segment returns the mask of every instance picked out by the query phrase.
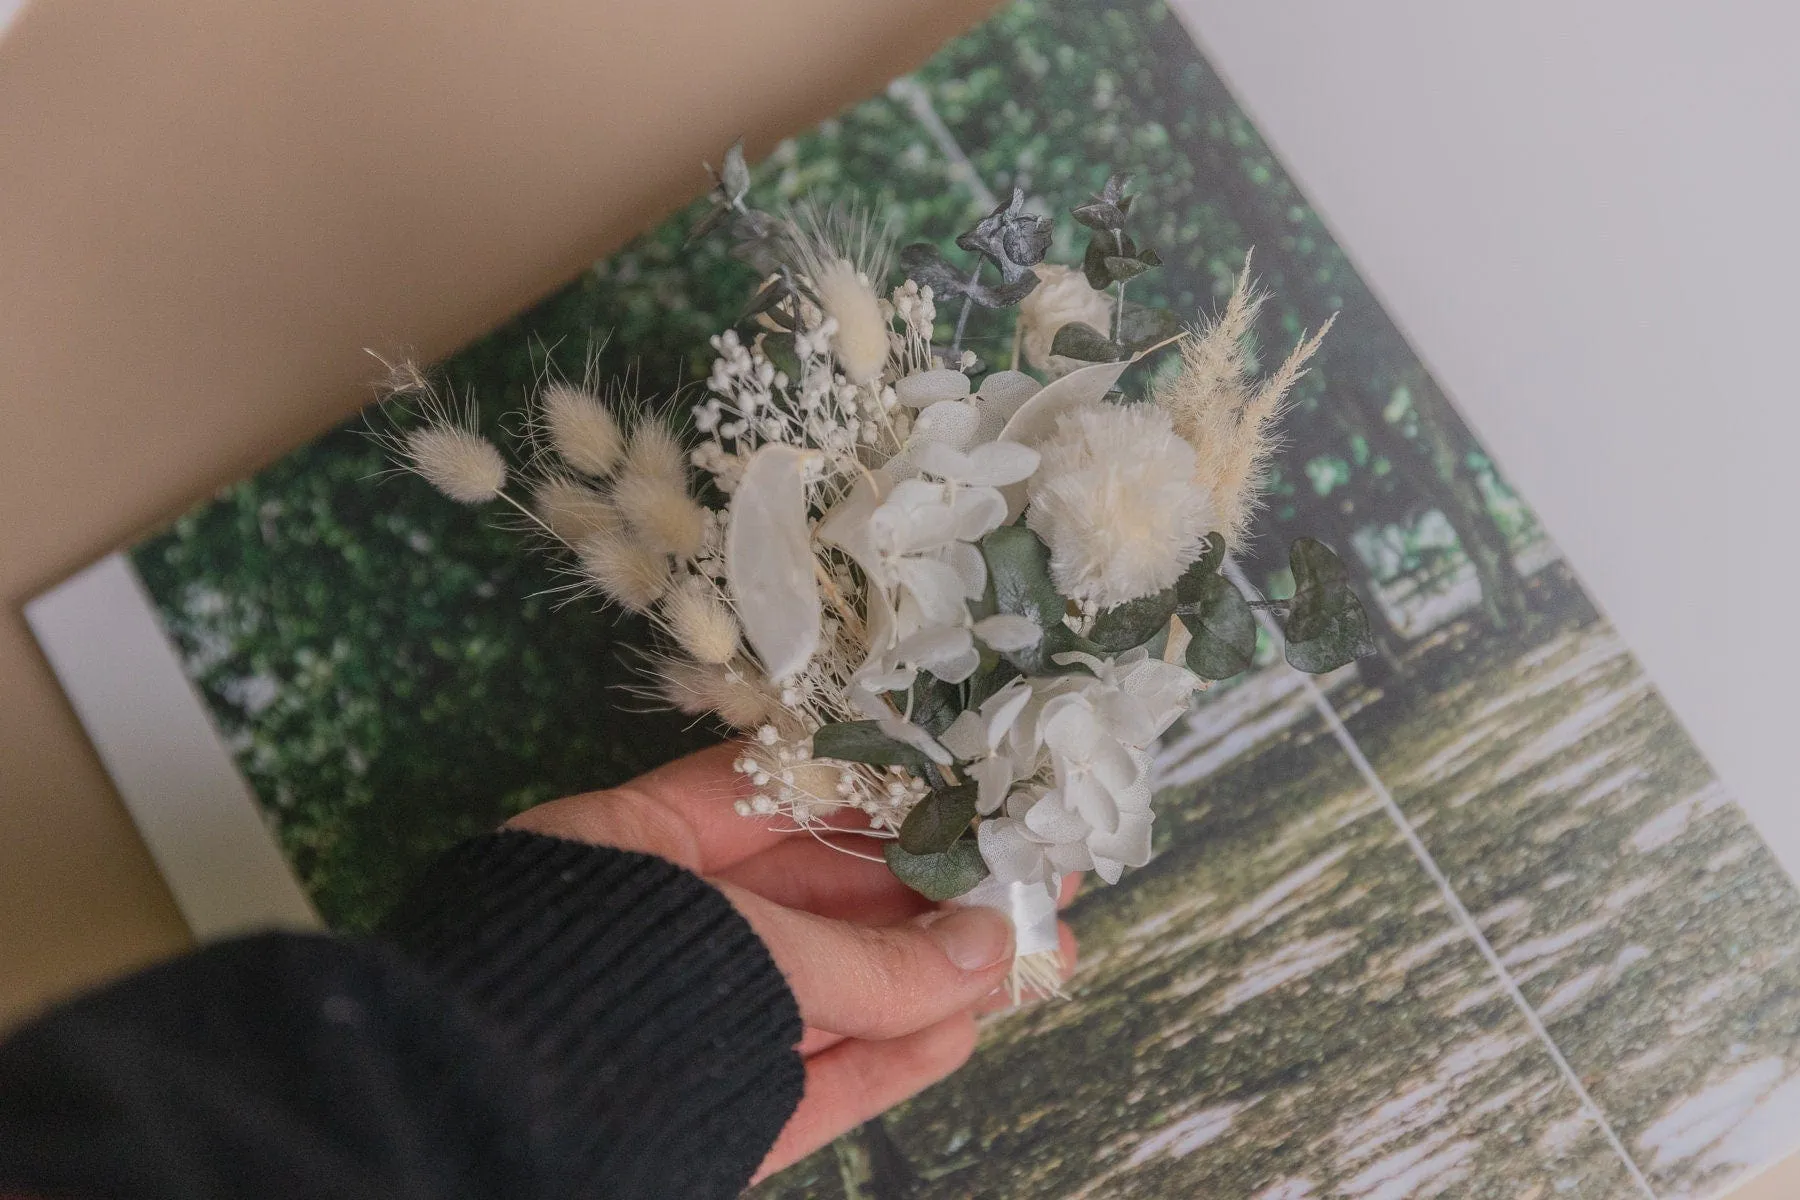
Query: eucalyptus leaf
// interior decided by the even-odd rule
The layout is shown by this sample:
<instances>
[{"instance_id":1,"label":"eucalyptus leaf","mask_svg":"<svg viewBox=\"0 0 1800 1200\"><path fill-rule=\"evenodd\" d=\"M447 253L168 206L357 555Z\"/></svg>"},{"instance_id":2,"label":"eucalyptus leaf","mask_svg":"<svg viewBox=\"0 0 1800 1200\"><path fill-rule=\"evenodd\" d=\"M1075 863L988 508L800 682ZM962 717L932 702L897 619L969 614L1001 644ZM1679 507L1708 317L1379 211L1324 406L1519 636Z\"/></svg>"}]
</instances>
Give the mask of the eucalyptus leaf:
<instances>
[{"instance_id":1,"label":"eucalyptus leaf","mask_svg":"<svg viewBox=\"0 0 1800 1200\"><path fill-rule=\"evenodd\" d=\"M723 225L733 214L733 210L715 200L715 206L693 226L685 240L690 244L706 236Z\"/></svg>"},{"instance_id":2,"label":"eucalyptus leaf","mask_svg":"<svg viewBox=\"0 0 1800 1200\"><path fill-rule=\"evenodd\" d=\"M1286 658L1296 669L1315 674L1331 671L1376 650L1366 611L1348 582L1348 573L1336 554L1315 539L1302 537L1291 544L1289 560L1297 589L1288 604L1284 632L1286 636Z\"/></svg>"},{"instance_id":3,"label":"eucalyptus leaf","mask_svg":"<svg viewBox=\"0 0 1800 1200\"><path fill-rule=\"evenodd\" d=\"M992 309L999 309L1017 305L1037 287L1041 281L1035 273L1027 273L1014 281L991 285L978 282L971 284L965 283L962 293L979 305Z\"/></svg>"},{"instance_id":4,"label":"eucalyptus leaf","mask_svg":"<svg viewBox=\"0 0 1800 1200\"><path fill-rule=\"evenodd\" d=\"M1056 663L1055 655L1075 651L1105 656L1100 646L1075 634L1062 620L1068 603L1057 591L1049 572L1049 552L1037 535L1023 526L1003 526L982 539L981 548L988 565L997 611L1029 617L1045 631L1041 640L1028 648L1004 653L1001 658L1026 675L1053 675L1087 670L1081 665Z\"/></svg>"},{"instance_id":5,"label":"eucalyptus leaf","mask_svg":"<svg viewBox=\"0 0 1800 1200\"><path fill-rule=\"evenodd\" d=\"M1049 551L1036 534L1024 526L1008 525L992 531L981 540L980 547L987 564L997 612L1026 616L1047 631L1061 625L1067 602L1057 591L1049 571Z\"/></svg>"},{"instance_id":6,"label":"eucalyptus leaf","mask_svg":"<svg viewBox=\"0 0 1800 1200\"><path fill-rule=\"evenodd\" d=\"M1148 271L1152 265L1137 257L1125 257L1114 255L1107 255L1103 259L1108 275L1114 283L1130 280Z\"/></svg>"},{"instance_id":7,"label":"eucalyptus leaf","mask_svg":"<svg viewBox=\"0 0 1800 1200\"><path fill-rule=\"evenodd\" d=\"M968 828L977 811L978 786L973 783L932 791L916 803L903 822L899 834L899 846L912 856L946 852Z\"/></svg>"},{"instance_id":8,"label":"eucalyptus leaf","mask_svg":"<svg viewBox=\"0 0 1800 1200\"><path fill-rule=\"evenodd\" d=\"M881 732L875 720L830 723L819 728L812 737L812 753L814 757L882 766L901 766L923 779L932 779L931 762L919 750L889 737Z\"/></svg>"},{"instance_id":9,"label":"eucalyptus leaf","mask_svg":"<svg viewBox=\"0 0 1800 1200\"><path fill-rule=\"evenodd\" d=\"M1054 225L1047 219L1033 216L1027 221L1022 221L1008 226L1003 235L1003 245L1010 260L1016 264L1025 267L1034 266L1042 261L1053 239Z\"/></svg>"},{"instance_id":10,"label":"eucalyptus leaf","mask_svg":"<svg viewBox=\"0 0 1800 1200\"><path fill-rule=\"evenodd\" d=\"M796 336L790 332L764 334L761 341L761 347L764 355L777 370L786 374L791 382L801 378L801 364L796 351Z\"/></svg>"},{"instance_id":11,"label":"eucalyptus leaf","mask_svg":"<svg viewBox=\"0 0 1800 1200\"><path fill-rule=\"evenodd\" d=\"M979 221L976 226L958 237L955 241L960 248L985 256L1000 270L1004 283L1015 284L1028 275L1036 276L1029 268L1041 261L1050 244L1054 226L1047 218L1024 212L1024 192L1016 187L1011 197Z\"/></svg>"},{"instance_id":12,"label":"eucalyptus leaf","mask_svg":"<svg viewBox=\"0 0 1800 1200\"><path fill-rule=\"evenodd\" d=\"M1114 283L1105 261L1117 248L1110 244L1113 240L1110 234L1096 234L1087 246L1082 263L1082 268L1088 285L1096 291L1103 291Z\"/></svg>"},{"instance_id":13,"label":"eucalyptus leaf","mask_svg":"<svg viewBox=\"0 0 1800 1200\"><path fill-rule=\"evenodd\" d=\"M720 178L720 185L728 202L734 204L742 199L751 186L751 177L744 155L742 138L738 138L727 151L724 157Z\"/></svg>"},{"instance_id":14,"label":"eucalyptus leaf","mask_svg":"<svg viewBox=\"0 0 1800 1200\"><path fill-rule=\"evenodd\" d=\"M789 328L793 327L779 310L779 306L797 293L790 271L784 267L759 287L741 319L767 314Z\"/></svg>"},{"instance_id":15,"label":"eucalyptus leaf","mask_svg":"<svg viewBox=\"0 0 1800 1200\"><path fill-rule=\"evenodd\" d=\"M1076 207L1071 212L1071 216L1080 224L1096 231L1111 231L1120 229L1124 226L1126 215L1117 205L1103 201L1097 201Z\"/></svg>"},{"instance_id":16,"label":"eucalyptus leaf","mask_svg":"<svg viewBox=\"0 0 1800 1200\"><path fill-rule=\"evenodd\" d=\"M783 269L787 246L782 223L768 214L753 209L746 211L735 211L731 227L734 243L731 254L763 276L774 274Z\"/></svg>"},{"instance_id":17,"label":"eucalyptus leaf","mask_svg":"<svg viewBox=\"0 0 1800 1200\"><path fill-rule=\"evenodd\" d=\"M1056 661L1058 655L1077 652L1100 658L1111 657L1106 651L1095 643L1077 634L1065 624L1059 623L1047 630L1041 642L1028 650L1006 656L1031 675L1093 674L1088 666L1079 662L1064 663Z\"/></svg>"},{"instance_id":18,"label":"eucalyptus leaf","mask_svg":"<svg viewBox=\"0 0 1800 1200\"><path fill-rule=\"evenodd\" d=\"M948 684L927 673L921 673L907 692L892 692L887 694L901 714L910 714L909 719L935 736L943 733L961 711L960 694L957 685Z\"/></svg>"},{"instance_id":19,"label":"eucalyptus leaf","mask_svg":"<svg viewBox=\"0 0 1800 1200\"><path fill-rule=\"evenodd\" d=\"M920 855L910 854L897 842L889 842L884 848L884 856L893 874L911 889L937 903L966 894L990 873L974 839L960 839L945 852Z\"/></svg>"},{"instance_id":20,"label":"eucalyptus leaf","mask_svg":"<svg viewBox=\"0 0 1800 1200\"><path fill-rule=\"evenodd\" d=\"M1121 325L1120 342L1132 352L1137 352L1173 337L1181 328L1180 319L1171 311L1158 307L1127 302Z\"/></svg>"},{"instance_id":21,"label":"eucalyptus leaf","mask_svg":"<svg viewBox=\"0 0 1800 1200\"><path fill-rule=\"evenodd\" d=\"M984 650L982 666L968 682L968 699L967 708L976 708L1012 681L1019 678L1021 674L1017 667L994 652ZM991 667L988 660L991 654L993 661Z\"/></svg>"},{"instance_id":22,"label":"eucalyptus leaf","mask_svg":"<svg viewBox=\"0 0 1800 1200\"><path fill-rule=\"evenodd\" d=\"M991 285L982 282L969 271L949 263L937 248L928 243L915 243L903 248L898 259L905 277L933 289L934 297L939 302L965 297L984 307L997 309L1017 304L1033 291L1040 282L1035 272L1025 271L1011 281Z\"/></svg>"},{"instance_id":23,"label":"eucalyptus leaf","mask_svg":"<svg viewBox=\"0 0 1800 1200\"><path fill-rule=\"evenodd\" d=\"M1235 585L1217 572L1217 565L1224 557L1224 538L1219 538L1219 557L1209 553L1200 561L1212 561L1213 569L1185 573L1174 588L1181 600L1181 621L1193 636L1188 645L1188 669L1205 680L1223 680L1246 670L1256 656L1256 615Z\"/></svg>"},{"instance_id":24,"label":"eucalyptus leaf","mask_svg":"<svg viewBox=\"0 0 1800 1200\"><path fill-rule=\"evenodd\" d=\"M899 253L899 264L904 275L923 287L931 287L936 298L943 298L960 294L969 276L968 270L957 268L946 260L935 245L921 242L907 245Z\"/></svg>"},{"instance_id":25,"label":"eucalyptus leaf","mask_svg":"<svg viewBox=\"0 0 1800 1200\"><path fill-rule=\"evenodd\" d=\"M1110 654L1117 654L1144 644L1167 627L1178 603L1177 591L1172 587L1152 595L1138 598L1101 612L1096 618L1088 634L1088 640Z\"/></svg>"},{"instance_id":26,"label":"eucalyptus leaf","mask_svg":"<svg viewBox=\"0 0 1800 1200\"><path fill-rule=\"evenodd\" d=\"M1086 362L1116 362L1130 357L1131 349L1113 341L1104 334L1083 322L1068 322L1058 329L1051 346L1051 354Z\"/></svg>"},{"instance_id":27,"label":"eucalyptus leaf","mask_svg":"<svg viewBox=\"0 0 1800 1200\"><path fill-rule=\"evenodd\" d=\"M1183 604L1194 604L1200 602L1208 577L1217 575L1223 563L1226 547L1224 536L1215 532L1206 535L1206 548L1201 555L1184 573L1175 585L1179 602Z\"/></svg>"}]
</instances>

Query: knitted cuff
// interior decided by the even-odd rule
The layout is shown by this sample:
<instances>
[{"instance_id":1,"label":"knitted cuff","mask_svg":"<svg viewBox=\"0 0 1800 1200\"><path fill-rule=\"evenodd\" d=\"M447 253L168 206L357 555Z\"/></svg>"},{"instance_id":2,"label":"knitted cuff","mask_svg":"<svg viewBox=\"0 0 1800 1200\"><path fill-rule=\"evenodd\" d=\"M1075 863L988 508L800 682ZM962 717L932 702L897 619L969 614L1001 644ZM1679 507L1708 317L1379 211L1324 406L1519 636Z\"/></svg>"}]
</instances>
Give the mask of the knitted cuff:
<instances>
[{"instance_id":1,"label":"knitted cuff","mask_svg":"<svg viewBox=\"0 0 1800 1200\"><path fill-rule=\"evenodd\" d=\"M446 854L389 920L385 936L498 1025L531 1060L541 1101L560 1133L574 1195L730 1197L741 1191L801 1098L804 1074L796 1046L803 1031L796 1002L764 945L739 913L710 884L660 858L517 831L504 831L467 841Z\"/></svg>"}]
</instances>

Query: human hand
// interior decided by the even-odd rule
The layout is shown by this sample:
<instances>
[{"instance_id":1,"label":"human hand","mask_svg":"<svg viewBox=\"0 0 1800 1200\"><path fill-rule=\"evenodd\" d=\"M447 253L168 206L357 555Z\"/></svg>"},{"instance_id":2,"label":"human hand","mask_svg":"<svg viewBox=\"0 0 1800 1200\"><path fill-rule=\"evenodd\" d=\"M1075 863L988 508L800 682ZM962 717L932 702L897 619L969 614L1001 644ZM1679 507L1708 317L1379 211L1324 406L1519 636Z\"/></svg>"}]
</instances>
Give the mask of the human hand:
<instances>
[{"instance_id":1,"label":"human hand","mask_svg":"<svg viewBox=\"0 0 1800 1200\"><path fill-rule=\"evenodd\" d=\"M806 1072L804 1098L756 1173L761 1180L951 1073L967 1059L975 1046L975 1012L991 1006L1011 967L1013 936L1009 921L993 909L937 907L899 882L879 858L880 842L851 832L825 835L838 849L777 819L745 818L732 805L752 790L730 764L742 750L728 743L678 760L620 787L549 802L515 817L508 825L556 837L654 854L706 877L741 912L764 942L795 995L806 1031L799 1045ZM1061 929L1064 963L1074 963L1074 939L1065 924Z\"/></svg>"}]
</instances>

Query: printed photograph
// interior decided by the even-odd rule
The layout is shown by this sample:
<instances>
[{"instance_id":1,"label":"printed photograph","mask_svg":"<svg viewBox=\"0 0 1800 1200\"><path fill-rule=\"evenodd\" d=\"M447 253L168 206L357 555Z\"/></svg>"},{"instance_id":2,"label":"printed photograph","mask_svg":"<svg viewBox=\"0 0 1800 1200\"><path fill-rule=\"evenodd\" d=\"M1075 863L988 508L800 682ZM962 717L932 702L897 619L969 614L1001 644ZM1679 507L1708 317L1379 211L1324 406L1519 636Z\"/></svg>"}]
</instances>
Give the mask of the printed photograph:
<instances>
[{"instance_id":1,"label":"printed photograph","mask_svg":"<svg viewBox=\"0 0 1800 1200\"><path fill-rule=\"evenodd\" d=\"M940 339L970 349L985 368L1057 373L1042 312L1083 320L1082 227L1070 213L1128 176L1133 234L1160 262L1129 282L1131 299L1200 324L1221 312L1245 263L1268 295L1251 348L1266 373L1307 333L1336 321L1290 399L1266 504L1235 570L1269 597L1293 592L1286 547L1303 534L1334 547L1370 617L1375 653L1318 679L1290 668L1272 631L1262 632L1253 670L1211 688L1156 753L1154 857L1112 886L1090 877L1067 914L1082 947L1068 997L989 1017L974 1061L947 1081L758 1187L763 1200L1000 1197L1703 1200L1800 1147L1800 896L1528 507L1477 441L1175 15L1158 0L1016 0L909 77L753 163L749 199L768 212L811 194L894 213L894 241L942 246L1018 192L1055 232L1027 310L937 311ZM536 803L620 782L725 735L721 727L658 709L634 692L648 622L569 595L549 562L521 551L517 533L392 471L368 419L351 422L229 490L134 549L131 557L309 896L333 929L369 930L434 855ZM741 320L759 277L722 233L694 235L711 208L704 198L441 365L494 439L516 445L523 432L507 418L547 373L620 379L645 409L681 426L713 366L709 337ZM1140 395L1177 364L1166 354L1132 366L1119 387Z\"/></svg>"}]
</instances>

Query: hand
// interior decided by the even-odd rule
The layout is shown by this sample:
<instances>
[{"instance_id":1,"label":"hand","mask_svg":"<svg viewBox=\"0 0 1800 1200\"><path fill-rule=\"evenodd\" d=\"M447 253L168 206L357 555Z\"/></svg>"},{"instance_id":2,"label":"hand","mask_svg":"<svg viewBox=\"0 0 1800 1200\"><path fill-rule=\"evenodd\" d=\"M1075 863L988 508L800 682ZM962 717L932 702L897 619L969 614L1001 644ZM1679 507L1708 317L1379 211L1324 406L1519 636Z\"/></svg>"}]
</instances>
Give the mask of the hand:
<instances>
[{"instance_id":1,"label":"hand","mask_svg":"<svg viewBox=\"0 0 1800 1200\"><path fill-rule=\"evenodd\" d=\"M1013 937L1009 921L989 908L938 908L899 882L879 859L880 842L852 832L815 838L780 818L743 817L732 804L753 789L729 764L742 751L728 744L690 755L616 789L551 801L514 818L508 825L558 837L655 854L709 879L744 916L764 942L796 997L806 1031L799 1045L807 1073L803 1100L756 1173L759 1181L946 1076L967 1060L976 1042L975 1011L991 1006L1010 969ZM1061 930L1065 965L1074 963L1074 939L1065 924Z\"/></svg>"}]
</instances>

